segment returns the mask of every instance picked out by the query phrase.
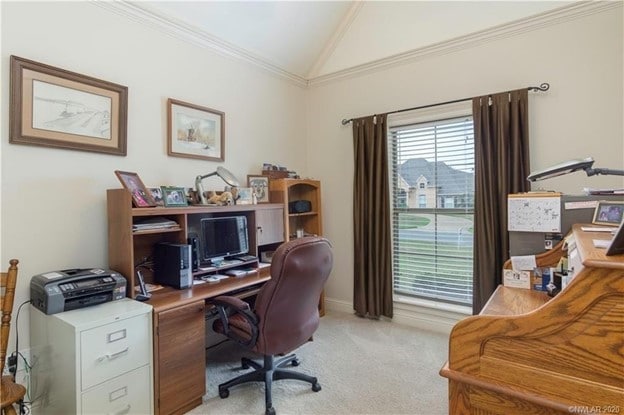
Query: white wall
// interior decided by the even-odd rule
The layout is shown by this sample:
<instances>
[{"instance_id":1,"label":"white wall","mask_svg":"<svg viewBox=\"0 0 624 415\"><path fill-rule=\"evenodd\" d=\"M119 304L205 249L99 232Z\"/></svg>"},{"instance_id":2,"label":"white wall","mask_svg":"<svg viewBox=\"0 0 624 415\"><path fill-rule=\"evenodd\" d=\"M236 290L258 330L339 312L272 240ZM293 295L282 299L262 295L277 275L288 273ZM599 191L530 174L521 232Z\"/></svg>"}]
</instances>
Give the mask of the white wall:
<instances>
[{"instance_id":1,"label":"white wall","mask_svg":"<svg viewBox=\"0 0 624 415\"><path fill-rule=\"evenodd\" d=\"M534 170L571 158L593 156L600 167L624 168L624 133L622 123L622 7L616 9L486 43L462 51L423 58L387 69L321 84L305 90L245 64L180 41L89 2L0 2L2 23L1 64L2 75L1 134L1 211L0 266L5 268L12 257L21 259L16 305L29 298L29 277L42 272L72 267L107 266L105 189L121 187L113 173L114 169L137 171L147 185L192 185L195 175L212 171L219 164L166 156L166 98L170 97L225 111L226 115L226 162L222 164L243 179L249 173L257 173L263 160L283 164L323 181L324 231L335 247L335 266L326 291L327 297L348 307L352 302L352 158L351 127L339 125L342 119L551 82L548 94L531 94L531 160ZM8 112L9 58L11 54L129 86L128 157L8 144ZM586 178L579 173L541 183L546 187L577 194L584 187L624 187L623 179L611 177ZM28 315L20 315L21 339L27 339ZM217 180L205 184L219 187L223 184Z\"/></svg>"},{"instance_id":2,"label":"white wall","mask_svg":"<svg viewBox=\"0 0 624 415\"><path fill-rule=\"evenodd\" d=\"M8 144L9 87L2 88L1 170L2 178L1 254L0 267L7 269L9 258L19 258L20 268L15 305L29 299L29 277L42 272L78 267L107 267L106 189L121 187L113 172L117 169L138 172L146 185L168 185L193 186L195 175L209 173L221 164L244 181L247 174L260 173L262 161L282 164L305 174L304 133L300 130L305 124L305 90L256 68L202 49L156 31L88 2L2 2L2 47L1 54L2 86L9 86L9 55L15 55L127 86L129 90L128 126L128 157ZM226 161L221 163L170 157L166 153L166 101L169 97L225 111ZM28 312L20 314L20 349L28 344ZM224 183L215 177L205 181L205 188L222 189Z\"/></svg>"},{"instance_id":3,"label":"white wall","mask_svg":"<svg viewBox=\"0 0 624 415\"><path fill-rule=\"evenodd\" d=\"M525 17L532 16L569 5L571 1L510 1L473 0L469 1L365 1L358 3L357 12L344 34L319 70L319 75L323 75L412 50L432 45L503 24Z\"/></svg>"},{"instance_id":4,"label":"white wall","mask_svg":"<svg viewBox=\"0 0 624 415\"><path fill-rule=\"evenodd\" d=\"M551 83L551 90L546 93L530 94L530 149L532 169L536 170L573 158L594 157L596 167L624 168L623 93L623 56L622 7L471 47L460 51L428 57L374 72L344 78L313 86L308 97L308 163L311 174L323 181L323 210L325 234L335 246L335 267L326 289L327 298L351 305L353 286L352 207L353 158L351 126L342 127L340 119L367 115L530 86L545 82ZM539 187L579 195L584 187L624 187L623 177L605 176L587 178L581 172L539 183Z\"/></svg>"}]
</instances>

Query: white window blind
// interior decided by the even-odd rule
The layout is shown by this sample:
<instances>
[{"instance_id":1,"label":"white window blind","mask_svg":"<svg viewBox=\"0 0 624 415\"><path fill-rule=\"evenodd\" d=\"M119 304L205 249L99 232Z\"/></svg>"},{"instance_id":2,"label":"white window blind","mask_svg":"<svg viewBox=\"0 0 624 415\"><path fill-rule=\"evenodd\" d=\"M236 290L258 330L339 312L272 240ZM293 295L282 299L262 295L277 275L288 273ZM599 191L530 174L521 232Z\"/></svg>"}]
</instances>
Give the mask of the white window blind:
<instances>
[{"instance_id":1,"label":"white window blind","mask_svg":"<svg viewBox=\"0 0 624 415\"><path fill-rule=\"evenodd\" d=\"M474 144L473 121L471 115L455 118L390 127L390 137L393 190L393 258L394 290L397 294L417 296L440 301L471 305L472 301L474 182ZM419 185L424 178L427 184L424 190Z\"/></svg>"}]
</instances>

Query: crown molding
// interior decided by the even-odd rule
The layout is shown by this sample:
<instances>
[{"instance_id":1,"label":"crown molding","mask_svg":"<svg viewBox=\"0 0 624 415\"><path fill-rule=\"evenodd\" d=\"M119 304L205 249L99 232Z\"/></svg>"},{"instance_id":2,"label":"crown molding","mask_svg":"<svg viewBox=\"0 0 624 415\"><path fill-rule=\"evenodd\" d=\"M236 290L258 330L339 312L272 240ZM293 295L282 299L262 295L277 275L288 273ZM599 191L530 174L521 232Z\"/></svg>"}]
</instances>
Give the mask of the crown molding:
<instances>
[{"instance_id":1,"label":"crown molding","mask_svg":"<svg viewBox=\"0 0 624 415\"><path fill-rule=\"evenodd\" d=\"M161 14L149 9L144 3L130 2L126 0L91 0L91 3L140 23L197 46L210 49L224 56L231 57L260 68L303 88L320 85L338 80L387 69L392 67L438 55L445 54L524 33L530 31L580 18L612 9L622 7L623 1L582 1L553 10L441 42L323 75L306 78L290 72L246 50L181 21ZM329 57L357 14L361 5L356 4L351 9L332 38L331 42L323 51L310 74L316 73L323 62Z\"/></svg>"},{"instance_id":2,"label":"crown molding","mask_svg":"<svg viewBox=\"0 0 624 415\"><path fill-rule=\"evenodd\" d=\"M207 48L225 56L234 58L260 68L289 81L299 86L306 87L308 83L307 79L285 70L270 62L246 50L199 29L174 18L160 14L140 3L123 0L108 1L104 0L92 0L91 3L128 18L136 22L161 31L169 35L200 47Z\"/></svg>"},{"instance_id":3,"label":"crown molding","mask_svg":"<svg viewBox=\"0 0 624 415\"><path fill-rule=\"evenodd\" d=\"M438 55L446 54L531 31L573 20L612 9L622 7L623 1L583 1L501 25L427 46L373 61L327 74L308 79L308 87L316 86L338 80L387 69L392 67Z\"/></svg>"},{"instance_id":4,"label":"crown molding","mask_svg":"<svg viewBox=\"0 0 624 415\"><path fill-rule=\"evenodd\" d=\"M362 1L354 1L350 8L344 16L328 42L323 49L317 58L308 74L307 78L311 79L318 75L323 66L334 52L336 48L353 23L363 6Z\"/></svg>"}]
</instances>

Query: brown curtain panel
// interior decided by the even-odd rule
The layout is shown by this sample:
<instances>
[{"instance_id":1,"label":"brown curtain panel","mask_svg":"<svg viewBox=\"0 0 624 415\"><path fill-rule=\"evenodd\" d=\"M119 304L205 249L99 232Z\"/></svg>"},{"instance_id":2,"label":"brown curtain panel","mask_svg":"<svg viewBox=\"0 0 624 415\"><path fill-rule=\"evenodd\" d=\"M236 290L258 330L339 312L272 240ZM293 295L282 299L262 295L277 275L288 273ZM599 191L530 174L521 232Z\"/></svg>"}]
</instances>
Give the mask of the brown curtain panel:
<instances>
[{"instance_id":1,"label":"brown curtain panel","mask_svg":"<svg viewBox=\"0 0 624 415\"><path fill-rule=\"evenodd\" d=\"M478 314L501 281L503 263L509 257L509 243L507 225L507 194L528 191L530 187L526 178L529 174L528 89L522 89L473 99L473 109L475 140L475 191L473 313Z\"/></svg>"},{"instance_id":2,"label":"brown curtain panel","mask_svg":"<svg viewBox=\"0 0 624 415\"><path fill-rule=\"evenodd\" d=\"M393 314L390 203L390 195L388 169L387 116L383 114L353 120L354 162L355 160L353 212L354 222L354 309L356 314L363 317L377 318L383 315L391 318Z\"/></svg>"}]
</instances>

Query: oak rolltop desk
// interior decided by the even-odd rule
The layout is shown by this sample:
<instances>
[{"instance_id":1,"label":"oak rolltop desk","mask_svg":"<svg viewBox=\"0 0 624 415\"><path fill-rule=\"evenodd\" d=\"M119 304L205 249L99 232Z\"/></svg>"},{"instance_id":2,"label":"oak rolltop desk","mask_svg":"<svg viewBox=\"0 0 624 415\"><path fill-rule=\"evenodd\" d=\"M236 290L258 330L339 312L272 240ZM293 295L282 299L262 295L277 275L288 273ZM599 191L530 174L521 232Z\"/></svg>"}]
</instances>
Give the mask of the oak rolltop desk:
<instances>
[{"instance_id":1,"label":"oak rolltop desk","mask_svg":"<svg viewBox=\"0 0 624 415\"><path fill-rule=\"evenodd\" d=\"M621 413L624 409L624 255L605 256L604 249L594 248L593 239L609 239L611 234L602 232L584 232L579 225L574 225L568 251L569 267L573 275L571 281L556 297L549 299L545 293L528 290L499 286L479 316L469 317L457 323L451 333L449 343L449 360L439 373L449 379L449 414L507 415L514 414ZM536 257L539 266L554 265L554 252Z\"/></svg>"}]
</instances>

